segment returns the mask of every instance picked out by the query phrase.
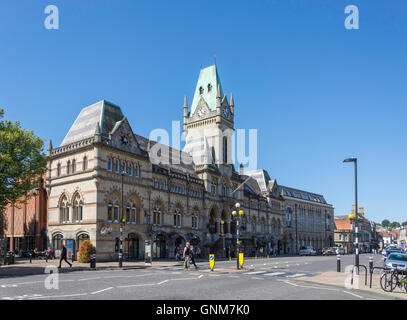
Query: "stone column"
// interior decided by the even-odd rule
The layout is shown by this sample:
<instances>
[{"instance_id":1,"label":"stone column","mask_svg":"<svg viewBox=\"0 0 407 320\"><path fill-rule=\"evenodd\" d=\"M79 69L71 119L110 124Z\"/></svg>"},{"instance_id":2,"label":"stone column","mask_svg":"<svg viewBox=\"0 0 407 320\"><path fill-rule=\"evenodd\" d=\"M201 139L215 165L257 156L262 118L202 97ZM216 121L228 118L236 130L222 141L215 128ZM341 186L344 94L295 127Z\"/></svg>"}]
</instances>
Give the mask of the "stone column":
<instances>
[{"instance_id":1,"label":"stone column","mask_svg":"<svg viewBox=\"0 0 407 320\"><path fill-rule=\"evenodd\" d=\"M216 218L215 227L215 233L219 234L221 230L220 229L220 223L221 219L220 218Z\"/></svg>"}]
</instances>

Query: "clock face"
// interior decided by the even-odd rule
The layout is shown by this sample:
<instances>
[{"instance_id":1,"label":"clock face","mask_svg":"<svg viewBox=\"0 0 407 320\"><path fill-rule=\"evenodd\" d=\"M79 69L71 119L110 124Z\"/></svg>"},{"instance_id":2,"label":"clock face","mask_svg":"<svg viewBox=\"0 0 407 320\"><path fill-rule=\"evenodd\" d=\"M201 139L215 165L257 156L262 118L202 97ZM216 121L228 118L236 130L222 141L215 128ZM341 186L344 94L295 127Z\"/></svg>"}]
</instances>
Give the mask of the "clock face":
<instances>
[{"instance_id":1,"label":"clock face","mask_svg":"<svg viewBox=\"0 0 407 320\"><path fill-rule=\"evenodd\" d=\"M223 111L223 115L227 118L229 117L229 109L226 107L224 107L222 111Z\"/></svg>"},{"instance_id":2,"label":"clock face","mask_svg":"<svg viewBox=\"0 0 407 320\"><path fill-rule=\"evenodd\" d=\"M206 109L203 107L201 107L198 111L198 116L201 117L205 116L206 112Z\"/></svg>"}]
</instances>

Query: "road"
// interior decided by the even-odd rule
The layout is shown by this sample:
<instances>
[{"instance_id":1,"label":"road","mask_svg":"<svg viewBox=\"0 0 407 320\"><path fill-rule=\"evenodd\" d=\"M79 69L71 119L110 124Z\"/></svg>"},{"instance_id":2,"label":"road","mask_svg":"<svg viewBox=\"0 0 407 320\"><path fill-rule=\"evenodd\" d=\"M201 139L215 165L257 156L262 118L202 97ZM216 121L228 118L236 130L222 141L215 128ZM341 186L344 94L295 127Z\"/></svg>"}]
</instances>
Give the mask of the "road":
<instances>
[{"instance_id":1,"label":"road","mask_svg":"<svg viewBox=\"0 0 407 320\"><path fill-rule=\"evenodd\" d=\"M98 271L81 271L61 273L57 275L59 281L57 289L49 288L52 283L49 274L44 274L20 277L0 278L0 300L76 300L95 299L99 300L116 299L180 300L184 299L191 300L199 299L208 300L218 299L243 300L249 299L260 300L292 299L299 300L333 300L359 300L386 299L384 296L337 287L318 285L294 280L299 277L310 276L323 272L336 270L336 256L326 257L318 256L316 257L279 257L267 259L250 259L245 261L245 267L250 269L243 273L230 273L226 274L210 273L207 261L198 263L199 270L184 271L180 266L130 270ZM219 271L226 268L235 268L237 261L218 261L214 268ZM354 260L354 256L342 256L342 266L351 265ZM361 255L360 264L368 265L368 255ZM380 256L375 256L375 265L381 265L383 260Z\"/></svg>"}]
</instances>

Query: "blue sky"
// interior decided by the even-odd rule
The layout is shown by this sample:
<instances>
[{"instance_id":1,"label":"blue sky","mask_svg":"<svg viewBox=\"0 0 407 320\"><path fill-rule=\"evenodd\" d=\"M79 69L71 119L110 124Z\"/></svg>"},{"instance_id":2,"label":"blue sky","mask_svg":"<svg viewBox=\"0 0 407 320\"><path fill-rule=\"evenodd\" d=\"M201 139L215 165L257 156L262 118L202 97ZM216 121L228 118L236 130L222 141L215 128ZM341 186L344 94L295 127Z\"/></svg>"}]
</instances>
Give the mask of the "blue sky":
<instances>
[{"instance_id":1,"label":"blue sky","mask_svg":"<svg viewBox=\"0 0 407 320\"><path fill-rule=\"evenodd\" d=\"M233 92L235 103L235 124L237 128L258 128L258 167L266 169L280 184L323 194L329 203L333 204L337 215L350 213L354 195L352 164L342 164L343 159L352 156L359 158L359 205L364 206L367 217L377 221L385 219L407 221L404 201L407 177L406 162L406 131L407 3L403 0L383 1L363 0L264 0L242 1L223 0L191 1L35 0L1 1L0 8L0 107L4 108L8 119L21 121L23 127L31 129L45 140L51 138L55 147L59 145L81 109L103 98L121 106L136 133L147 136L155 128L171 129L171 120L181 120L184 94L191 104L200 67L212 64L215 53L224 92L229 95ZM44 8L50 4L59 6L60 29L51 31L44 28ZM360 30L346 30L344 9L349 4L358 5L360 17Z\"/></svg>"}]
</instances>

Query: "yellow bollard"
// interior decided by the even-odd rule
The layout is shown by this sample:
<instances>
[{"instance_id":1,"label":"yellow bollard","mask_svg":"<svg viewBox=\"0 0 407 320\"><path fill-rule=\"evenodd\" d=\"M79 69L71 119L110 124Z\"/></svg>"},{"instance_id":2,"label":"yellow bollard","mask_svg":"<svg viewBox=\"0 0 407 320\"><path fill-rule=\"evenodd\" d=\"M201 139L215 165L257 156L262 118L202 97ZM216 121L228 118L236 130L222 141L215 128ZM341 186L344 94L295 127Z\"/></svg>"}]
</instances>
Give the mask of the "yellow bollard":
<instances>
[{"instance_id":1,"label":"yellow bollard","mask_svg":"<svg viewBox=\"0 0 407 320\"><path fill-rule=\"evenodd\" d=\"M255 259L257 259L257 255L255 255Z\"/></svg>"},{"instance_id":2,"label":"yellow bollard","mask_svg":"<svg viewBox=\"0 0 407 320\"><path fill-rule=\"evenodd\" d=\"M229 260L231 263L231 256L229 256Z\"/></svg>"},{"instance_id":3,"label":"yellow bollard","mask_svg":"<svg viewBox=\"0 0 407 320\"><path fill-rule=\"evenodd\" d=\"M267 259L269 259L269 255L267 255Z\"/></svg>"}]
</instances>

